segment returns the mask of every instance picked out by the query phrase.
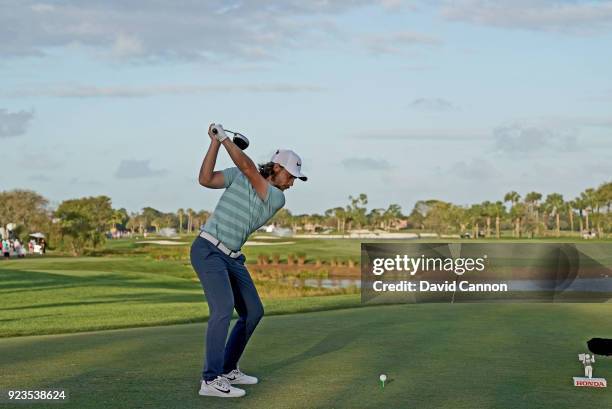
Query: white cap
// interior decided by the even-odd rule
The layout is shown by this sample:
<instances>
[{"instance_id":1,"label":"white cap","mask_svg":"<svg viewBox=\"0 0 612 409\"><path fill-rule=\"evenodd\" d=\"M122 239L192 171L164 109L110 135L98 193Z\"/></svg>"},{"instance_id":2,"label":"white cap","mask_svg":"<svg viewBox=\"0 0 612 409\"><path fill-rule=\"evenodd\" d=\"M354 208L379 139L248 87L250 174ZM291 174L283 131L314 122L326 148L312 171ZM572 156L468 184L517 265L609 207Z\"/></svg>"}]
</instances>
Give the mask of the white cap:
<instances>
[{"instance_id":1,"label":"white cap","mask_svg":"<svg viewBox=\"0 0 612 409\"><path fill-rule=\"evenodd\" d=\"M304 181L306 181L307 177L301 173L301 169L302 161L300 157L292 150L287 150L279 149L272 155L271 161L280 165L284 167L291 175Z\"/></svg>"}]
</instances>

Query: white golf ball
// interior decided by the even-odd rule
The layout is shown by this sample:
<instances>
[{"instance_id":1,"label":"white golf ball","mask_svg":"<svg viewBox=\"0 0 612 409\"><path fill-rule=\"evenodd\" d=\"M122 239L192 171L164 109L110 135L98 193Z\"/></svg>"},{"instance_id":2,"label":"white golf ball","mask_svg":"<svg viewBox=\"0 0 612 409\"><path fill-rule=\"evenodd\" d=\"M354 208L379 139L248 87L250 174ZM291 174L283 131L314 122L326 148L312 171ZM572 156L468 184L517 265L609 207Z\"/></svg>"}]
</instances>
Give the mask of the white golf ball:
<instances>
[{"instance_id":1,"label":"white golf ball","mask_svg":"<svg viewBox=\"0 0 612 409\"><path fill-rule=\"evenodd\" d=\"M384 374L381 374L379 378L381 380L379 381L385 382L387 378L388 377Z\"/></svg>"}]
</instances>

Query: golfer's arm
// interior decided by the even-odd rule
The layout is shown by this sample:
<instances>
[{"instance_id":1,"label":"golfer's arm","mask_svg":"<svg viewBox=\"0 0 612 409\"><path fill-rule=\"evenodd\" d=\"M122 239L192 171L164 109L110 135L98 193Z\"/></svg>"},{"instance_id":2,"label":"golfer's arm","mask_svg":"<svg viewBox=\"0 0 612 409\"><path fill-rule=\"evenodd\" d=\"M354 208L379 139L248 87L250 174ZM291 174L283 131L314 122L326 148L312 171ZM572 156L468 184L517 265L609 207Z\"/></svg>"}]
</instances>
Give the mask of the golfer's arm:
<instances>
[{"instance_id":1,"label":"golfer's arm","mask_svg":"<svg viewBox=\"0 0 612 409\"><path fill-rule=\"evenodd\" d=\"M218 171L214 171L216 160L220 146L219 142L215 140L211 140L211 143L202 163L199 174L198 180L201 185L209 188L218 189L224 187L224 177L222 172Z\"/></svg>"},{"instance_id":2,"label":"golfer's arm","mask_svg":"<svg viewBox=\"0 0 612 409\"><path fill-rule=\"evenodd\" d=\"M260 174L256 165L230 138L226 138L222 143L228 152L233 162L248 179L255 189L259 197L264 201L267 199L268 183Z\"/></svg>"}]
</instances>

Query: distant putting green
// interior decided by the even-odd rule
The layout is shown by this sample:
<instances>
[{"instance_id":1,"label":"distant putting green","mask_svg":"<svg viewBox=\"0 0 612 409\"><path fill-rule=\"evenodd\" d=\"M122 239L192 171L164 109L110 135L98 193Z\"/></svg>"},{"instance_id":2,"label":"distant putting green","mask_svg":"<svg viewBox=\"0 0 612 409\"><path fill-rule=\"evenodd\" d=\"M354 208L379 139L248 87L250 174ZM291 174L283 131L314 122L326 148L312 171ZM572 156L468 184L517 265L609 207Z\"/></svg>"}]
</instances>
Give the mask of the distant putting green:
<instances>
[{"instance_id":1,"label":"distant putting green","mask_svg":"<svg viewBox=\"0 0 612 409\"><path fill-rule=\"evenodd\" d=\"M458 409L491 408L612 408L612 395L609 389L582 389L573 387L571 377L583 373L576 354L585 351L585 341L593 336L610 336L612 332L612 304L427 304L370 307L281 316L265 317L249 345L241 362L241 369L260 377L261 384L247 387L247 397L230 400L200 397L197 393L206 325L202 323L65 335L8 338L0 340L1 371L0 388L63 388L69 391L71 401L61 406L38 404L32 407L106 408L110 407L137 408L440 408ZM601 358L595 365L595 374L612 378L612 359ZM388 377L385 389L381 389L378 378L382 372Z\"/></svg>"}]
</instances>

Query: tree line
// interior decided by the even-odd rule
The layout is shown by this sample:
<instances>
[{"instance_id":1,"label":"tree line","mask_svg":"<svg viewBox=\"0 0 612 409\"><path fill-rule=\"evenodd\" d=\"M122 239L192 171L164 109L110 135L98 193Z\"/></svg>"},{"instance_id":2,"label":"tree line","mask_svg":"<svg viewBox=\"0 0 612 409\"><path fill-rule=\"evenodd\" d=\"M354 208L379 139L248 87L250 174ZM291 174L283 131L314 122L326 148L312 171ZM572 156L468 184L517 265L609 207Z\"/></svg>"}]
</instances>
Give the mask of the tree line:
<instances>
[{"instance_id":1,"label":"tree line","mask_svg":"<svg viewBox=\"0 0 612 409\"><path fill-rule=\"evenodd\" d=\"M494 202L486 201L468 206L458 206L447 202L436 200L418 201L409 217L414 226L441 234L470 232L472 236L496 237L500 239L502 230L510 230L513 238L546 236L561 237L561 231L576 232L594 237L603 238L612 231L612 182L607 182L596 188L588 188L572 200L566 200L560 193L550 193L544 197L542 193L533 191L522 196L514 190L505 194L503 199Z\"/></svg>"},{"instance_id":2,"label":"tree line","mask_svg":"<svg viewBox=\"0 0 612 409\"><path fill-rule=\"evenodd\" d=\"M321 214L293 214L287 209L281 209L270 222L280 227L287 227L297 231L322 231L344 233L356 229L378 229L386 231L404 229L443 234L468 234L472 237L495 237L510 236L518 238L523 237L561 236L563 232L586 232L601 239L612 232L612 182L607 182L595 188L588 188L573 199L567 200L559 193L544 194L537 192L528 192L524 196L512 190L498 200L466 205L459 205L435 199L417 201L409 214L405 215L400 204L391 204L386 208L367 208L368 199L365 193L349 197L346 205L327 209ZM108 233L112 231L124 231L141 235L147 232L158 232L164 228L175 228L179 234L196 232L212 214L208 210L179 209L175 212L163 212L151 207L145 207L138 212L128 212L125 208L114 209L110 198L106 196L88 197L65 200L53 209L46 198L34 191L18 190L0 192L0 226L6 227L10 222L15 224L14 235L24 238L32 232L43 232L48 236L50 245L81 255L85 249L98 249L104 242Z\"/></svg>"}]
</instances>

